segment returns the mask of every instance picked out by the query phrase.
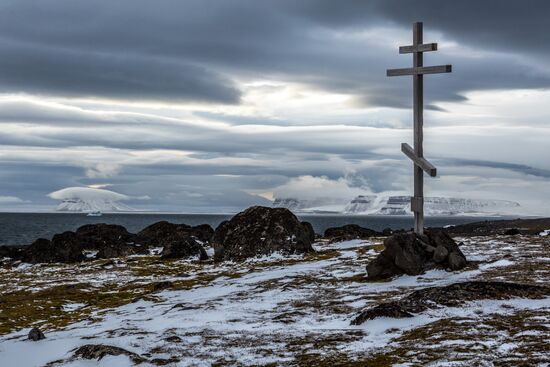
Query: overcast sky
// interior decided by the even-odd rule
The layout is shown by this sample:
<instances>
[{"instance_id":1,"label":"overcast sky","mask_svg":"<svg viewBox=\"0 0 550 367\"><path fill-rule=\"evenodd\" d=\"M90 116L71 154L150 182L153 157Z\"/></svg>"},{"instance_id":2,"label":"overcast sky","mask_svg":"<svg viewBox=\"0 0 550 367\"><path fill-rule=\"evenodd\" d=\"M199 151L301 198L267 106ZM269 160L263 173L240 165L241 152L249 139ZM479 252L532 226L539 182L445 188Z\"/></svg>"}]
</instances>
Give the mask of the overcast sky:
<instances>
[{"instance_id":1,"label":"overcast sky","mask_svg":"<svg viewBox=\"0 0 550 367\"><path fill-rule=\"evenodd\" d=\"M362 193L411 194L411 163L400 151L400 142L412 142L411 77L386 78L385 69L411 65L411 55L399 55L397 46L411 44L413 21L424 21L424 42L439 42L439 51L425 54L425 65L453 64L453 73L425 76L425 154L438 168L438 178L426 178L426 195L514 200L530 212L550 215L550 1L430 1L236 0L158 1L2 0L0 8L0 210L41 210L54 208L57 202L46 195L66 187L83 186L103 188L129 196L132 207L181 212L233 211L277 197L306 197L349 198Z\"/></svg>"}]
</instances>

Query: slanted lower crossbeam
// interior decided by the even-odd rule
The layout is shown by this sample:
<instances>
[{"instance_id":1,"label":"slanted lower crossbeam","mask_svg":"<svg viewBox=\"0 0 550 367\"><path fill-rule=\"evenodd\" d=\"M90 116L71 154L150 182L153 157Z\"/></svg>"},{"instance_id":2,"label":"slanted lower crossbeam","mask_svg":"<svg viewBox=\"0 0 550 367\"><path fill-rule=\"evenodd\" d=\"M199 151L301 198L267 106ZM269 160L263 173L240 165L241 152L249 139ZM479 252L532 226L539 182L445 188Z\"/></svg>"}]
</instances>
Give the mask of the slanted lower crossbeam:
<instances>
[{"instance_id":1,"label":"slanted lower crossbeam","mask_svg":"<svg viewBox=\"0 0 550 367\"><path fill-rule=\"evenodd\" d=\"M407 143L402 143L401 150L406 155L412 160L415 165L419 167L429 175L432 177L437 177L437 171L436 167L432 165L429 161L422 157L418 157L415 153L413 148Z\"/></svg>"}]
</instances>

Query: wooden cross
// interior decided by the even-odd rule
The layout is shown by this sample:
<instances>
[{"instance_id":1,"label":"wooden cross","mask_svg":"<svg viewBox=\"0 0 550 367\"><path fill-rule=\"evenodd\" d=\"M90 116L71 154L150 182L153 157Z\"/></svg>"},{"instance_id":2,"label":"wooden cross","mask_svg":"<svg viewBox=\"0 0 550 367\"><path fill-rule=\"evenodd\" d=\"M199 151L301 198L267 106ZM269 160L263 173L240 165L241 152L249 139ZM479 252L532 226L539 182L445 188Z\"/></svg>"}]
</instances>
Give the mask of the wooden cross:
<instances>
[{"instance_id":1,"label":"wooden cross","mask_svg":"<svg viewBox=\"0 0 550 367\"><path fill-rule=\"evenodd\" d=\"M413 75L413 105L414 127L414 149L410 147L407 143L402 143L401 150L406 155L414 162L414 195L411 199L411 211L413 211L415 220L414 227L415 233L422 234L424 226L424 207L423 184L423 170L433 178L438 174L436 168L428 161L423 156L423 74L448 73L452 71L452 65L429 66L427 67L423 66L423 52L437 51L437 43L431 43L423 44L423 29L422 22L417 22L413 24L413 44L409 46L403 46L399 47L399 54L413 53L413 68L387 69L387 76L394 76Z\"/></svg>"}]
</instances>

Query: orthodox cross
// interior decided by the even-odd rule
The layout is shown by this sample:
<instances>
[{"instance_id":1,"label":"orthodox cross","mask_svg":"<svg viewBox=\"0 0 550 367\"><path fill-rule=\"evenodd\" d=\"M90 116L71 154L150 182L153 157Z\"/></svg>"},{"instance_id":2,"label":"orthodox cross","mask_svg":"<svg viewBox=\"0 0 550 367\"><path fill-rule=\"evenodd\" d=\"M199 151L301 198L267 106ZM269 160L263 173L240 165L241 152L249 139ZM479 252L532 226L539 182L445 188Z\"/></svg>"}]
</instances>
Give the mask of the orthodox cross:
<instances>
[{"instance_id":1,"label":"orthodox cross","mask_svg":"<svg viewBox=\"0 0 550 367\"><path fill-rule=\"evenodd\" d=\"M411 209L414 213L414 232L422 235L424 226L424 207L423 184L423 170L432 177L437 176L437 170L431 163L424 158L423 153L423 74L448 73L452 71L452 65L428 66L423 66L423 52L437 51L437 43L423 43L423 27L422 22L417 22L413 24L413 44L408 46L403 46L399 47L399 54L413 53L413 68L387 69L387 77L396 76L413 75L413 105L414 127L414 141L413 139L414 150L408 143L402 143L401 148L402 152L406 155L413 161L414 173L414 195L411 199Z\"/></svg>"}]
</instances>

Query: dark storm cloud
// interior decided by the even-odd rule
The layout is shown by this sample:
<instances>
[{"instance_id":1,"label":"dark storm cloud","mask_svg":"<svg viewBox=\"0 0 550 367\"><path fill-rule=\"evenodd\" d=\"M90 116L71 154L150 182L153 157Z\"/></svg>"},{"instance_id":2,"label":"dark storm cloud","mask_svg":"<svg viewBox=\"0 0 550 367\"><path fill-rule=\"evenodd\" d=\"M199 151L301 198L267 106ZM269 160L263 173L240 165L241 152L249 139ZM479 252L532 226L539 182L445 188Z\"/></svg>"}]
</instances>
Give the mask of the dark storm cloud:
<instances>
[{"instance_id":1,"label":"dark storm cloud","mask_svg":"<svg viewBox=\"0 0 550 367\"><path fill-rule=\"evenodd\" d=\"M206 101L222 103L237 103L241 94L229 79L239 78L268 77L305 83L327 90L355 95L360 103L393 107L410 106L409 90L403 87L404 81L387 81L385 68L408 64L410 59L391 48L369 43L364 40L335 36L334 32L358 31L382 26L408 30L413 20L424 19L427 32L443 32L447 38L484 51L499 50L509 54L525 53L525 59L515 59L500 55L480 59L464 57L449 58L442 49L436 59L455 64L454 75L443 80L435 78L428 89L427 102L461 101L464 91L497 88L537 88L550 86L549 76L531 69L523 62L532 55L548 51L550 27L546 19L550 4L543 1L530 2L528 6L516 1L470 1L452 2L430 1L261 1L105 1L4 1L0 10L0 32L2 39L0 50L0 88L4 91L146 100L181 101Z\"/></svg>"},{"instance_id":2,"label":"dark storm cloud","mask_svg":"<svg viewBox=\"0 0 550 367\"><path fill-rule=\"evenodd\" d=\"M361 26L366 23L375 22L380 24L389 23L409 29L413 22L422 20L425 24L425 32L436 30L446 33L451 38L463 41L468 44L479 46L483 49L500 49L514 52L522 50L529 53L548 53L550 49L550 24L547 17L550 12L550 2L543 0L518 1L514 0L468 0L456 1L422 0L413 1L399 0L371 0L367 1L353 0L334 1L330 0L307 0L296 2L290 1L286 3L292 11L319 24L348 29Z\"/></svg>"},{"instance_id":3,"label":"dark storm cloud","mask_svg":"<svg viewBox=\"0 0 550 367\"><path fill-rule=\"evenodd\" d=\"M51 95L99 97L127 100L156 100L161 99L172 102L193 101L228 103L237 103L240 97L240 92L230 81L216 73L194 65L138 55L106 54L47 48L36 45L29 46L13 45L9 43L0 44L0 92L24 92L41 95Z\"/></svg>"}]
</instances>

